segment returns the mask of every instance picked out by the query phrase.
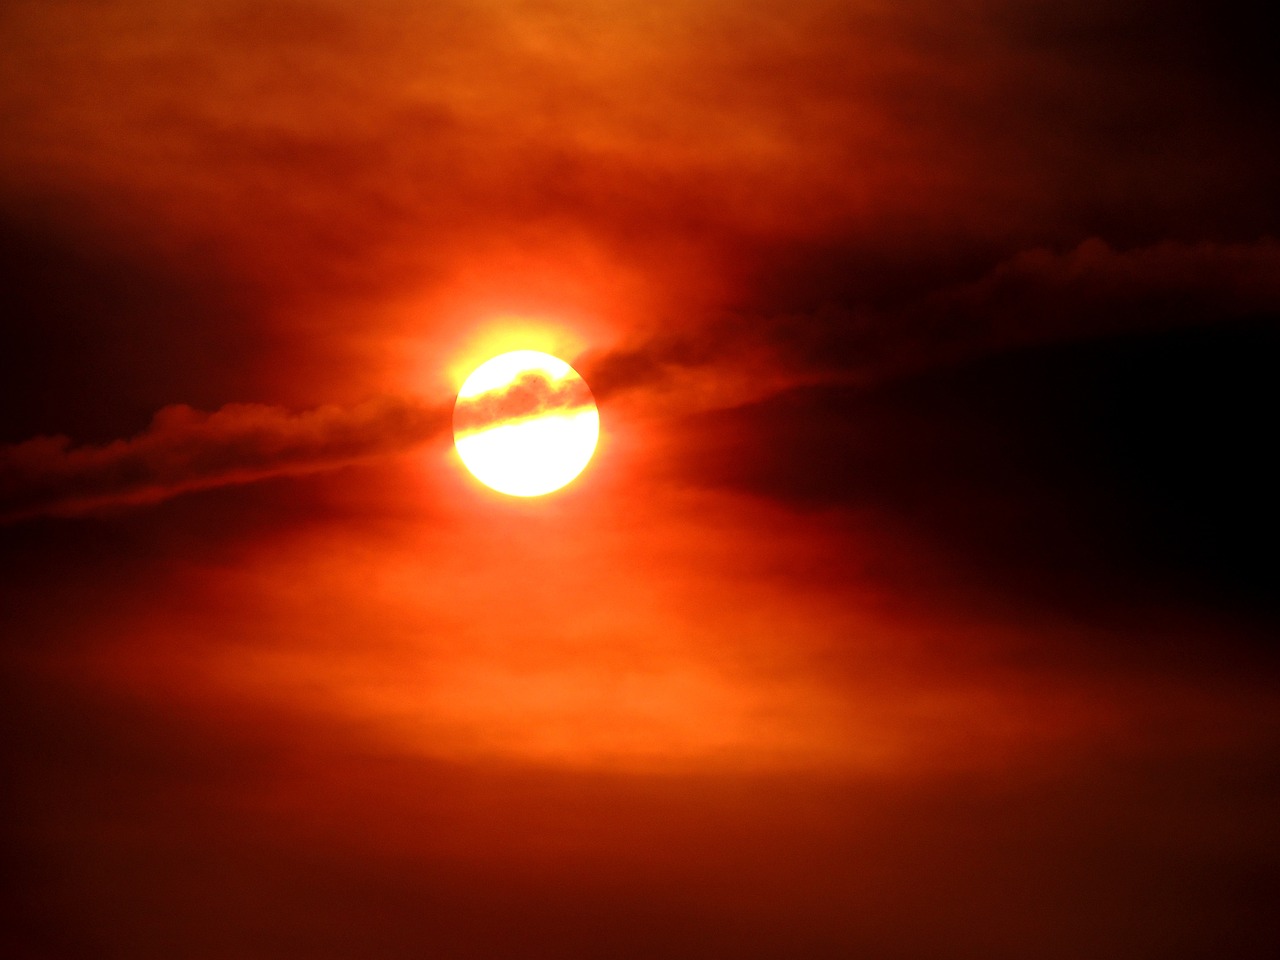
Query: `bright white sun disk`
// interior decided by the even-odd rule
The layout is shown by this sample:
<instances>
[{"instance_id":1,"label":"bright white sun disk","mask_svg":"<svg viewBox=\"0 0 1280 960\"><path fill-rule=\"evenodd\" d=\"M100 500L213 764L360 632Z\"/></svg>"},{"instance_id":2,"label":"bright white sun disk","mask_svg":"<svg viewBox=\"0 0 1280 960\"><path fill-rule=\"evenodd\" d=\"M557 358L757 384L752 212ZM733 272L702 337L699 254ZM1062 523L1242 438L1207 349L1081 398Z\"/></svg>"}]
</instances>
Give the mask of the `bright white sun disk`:
<instances>
[{"instance_id":1,"label":"bright white sun disk","mask_svg":"<svg viewBox=\"0 0 1280 960\"><path fill-rule=\"evenodd\" d=\"M599 413L585 383L569 364L550 355L534 351L517 351L495 357L475 370L460 389L455 410L455 446L467 469L484 484L504 494L522 497L540 496L561 488L580 474L593 456L599 437Z\"/></svg>"}]
</instances>

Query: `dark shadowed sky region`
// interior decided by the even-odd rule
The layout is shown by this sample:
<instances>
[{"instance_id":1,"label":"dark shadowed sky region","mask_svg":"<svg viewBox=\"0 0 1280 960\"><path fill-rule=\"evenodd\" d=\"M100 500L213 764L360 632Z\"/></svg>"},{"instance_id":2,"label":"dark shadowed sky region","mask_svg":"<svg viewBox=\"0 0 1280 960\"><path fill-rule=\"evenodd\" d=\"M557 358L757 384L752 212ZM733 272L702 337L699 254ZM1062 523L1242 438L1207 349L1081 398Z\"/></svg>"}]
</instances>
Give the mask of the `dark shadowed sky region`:
<instances>
[{"instance_id":1,"label":"dark shadowed sky region","mask_svg":"<svg viewBox=\"0 0 1280 960\"><path fill-rule=\"evenodd\" d=\"M1276 412L1280 410L1280 77L1271 33L1253 3L1079 0L366 0L9 0L0 7L0 567L1 954L20 960L1217 960L1264 960L1280 952L1280 567ZM562 491L529 500L491 492L467 473L453 448L454 396L470 370L511 349L548 351L574 364L600 407L601 441L593 463ZM518 415L581 403L534 378L502 395Z\"/></svg>"}]
</instances>

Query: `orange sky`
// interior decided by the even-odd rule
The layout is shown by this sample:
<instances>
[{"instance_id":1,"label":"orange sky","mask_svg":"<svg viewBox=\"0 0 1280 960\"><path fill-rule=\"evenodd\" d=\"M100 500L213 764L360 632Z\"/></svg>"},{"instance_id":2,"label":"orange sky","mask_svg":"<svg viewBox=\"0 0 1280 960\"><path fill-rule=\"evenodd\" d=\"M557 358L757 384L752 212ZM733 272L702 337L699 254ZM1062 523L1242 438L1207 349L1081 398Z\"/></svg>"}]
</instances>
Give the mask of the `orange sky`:
<instances>
[{"instance_id":1,"label":"orange sky","mask_svg":"<svg viewBox=\"0 0 1280 960\"><path fill-rule=\"evenodd\" d=\"M860 2L195 2L18 0L0 10L0 247L9 303L0 332L0 658L10 955L28 959L779 958L1271 957L1276 880L1275 471L1267 456L1280 293L1272 56L1252 15L1230 3ZM453 452L449 428L455 390L481 360L520 347L573 361L601 406L602 443L580 479L548 498L513 500L477 485Z\"/></svg>"}]
</instances>

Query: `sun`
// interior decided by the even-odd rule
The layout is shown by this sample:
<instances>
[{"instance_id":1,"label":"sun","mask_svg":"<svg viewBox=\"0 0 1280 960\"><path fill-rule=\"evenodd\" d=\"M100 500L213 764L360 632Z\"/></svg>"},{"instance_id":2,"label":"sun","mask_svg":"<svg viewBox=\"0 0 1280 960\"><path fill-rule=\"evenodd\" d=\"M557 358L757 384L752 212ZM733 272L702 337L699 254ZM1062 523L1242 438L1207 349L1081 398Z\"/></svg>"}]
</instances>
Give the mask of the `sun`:
<instances>
[{"instance_id":1,"label":"sun","mask_svg":"<svg viewBox=\"0 0 1280 960\"><path fill-rule=\"evenodd\" d=\"M504 494L520 497L541 496L562 488L580 474L594 455L599 435L599 414L587 382L566 362L549 354L531 350L520 350L497 355L474 370L460 388L454 409L453 424L456 450L468 470L485 485Z\"/></svg>"}]
</instances>

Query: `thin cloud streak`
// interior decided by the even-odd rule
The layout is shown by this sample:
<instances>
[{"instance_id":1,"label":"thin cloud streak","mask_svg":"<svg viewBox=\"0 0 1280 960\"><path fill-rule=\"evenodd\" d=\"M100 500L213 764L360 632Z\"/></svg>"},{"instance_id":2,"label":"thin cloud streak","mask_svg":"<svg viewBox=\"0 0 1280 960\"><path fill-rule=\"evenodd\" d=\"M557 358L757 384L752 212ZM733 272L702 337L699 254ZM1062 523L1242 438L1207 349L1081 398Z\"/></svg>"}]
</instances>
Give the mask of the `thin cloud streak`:
<instances>
[{"instance_id":1,"label":"thin cloud streak","mask_svg":"<svg viewBox=\"0 0 1280 960\"><path fill-rule=\"evenodd\" d=\"M404 452L446 431L449 411L414 398L381 396L351 407L326 406L298 413L262 404L229 404L210 414L182 405L167 406L157 413L146 430L133 438L102 445L72 447L69 437L41 437L0 449L0 524L43 515L77 515L101 509L161 501L185 492L250 482L270 477L331 469L371 458Z\"/></svg>"},{"instance_id":2,"label":"thin cloud streak","mask_svg":"<svg viewBox=\"0 0 1280 960\"><path fill-rule=\"evenodd\" d=\"M867 303L825 304L812 311L771 315L726 315L707 325L657 336L583 358L579 364L597 398L677 383L686 390L691 374L725 381L746 373L755 389L700 390L713 401L699 406L728 407L820 381L869 386L1019 348L1224 324L1280 313L1280 243L1273 238L1234 244L1164 242L1122 250L1094 237L1063 252L1036 246L999 261L977 279L929 291L892 307ZM763 383L763 370L773 370L772 381Z\"/></svg>"}]
</instances>

